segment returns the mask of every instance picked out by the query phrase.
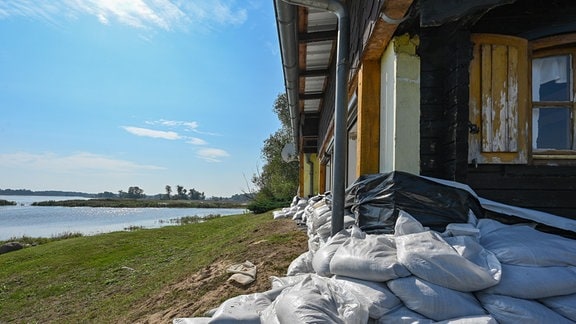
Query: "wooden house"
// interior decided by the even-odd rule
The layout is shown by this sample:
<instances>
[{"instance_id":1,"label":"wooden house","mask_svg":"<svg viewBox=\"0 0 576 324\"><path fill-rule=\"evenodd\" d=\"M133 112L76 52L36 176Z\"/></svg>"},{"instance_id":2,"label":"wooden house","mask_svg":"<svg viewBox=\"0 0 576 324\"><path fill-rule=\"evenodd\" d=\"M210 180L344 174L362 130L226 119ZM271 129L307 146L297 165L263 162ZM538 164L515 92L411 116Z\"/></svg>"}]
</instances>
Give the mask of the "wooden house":
<instances>
[{"instance_id":1,"label":"wooden house","mask_svg":"<svg viewBox=\"0 0 576 324\"><path fill-rule=\"evenodd\" d=\"M306 196L331 191L338 193L362 174L387 172L397 170L465 183L483 197L508 204L552 213L569 218L576 218L576 42L576 3L572 0L364 0L360 1L316 0L274 0L286 88L291 111L294 139L300 159L300 196Z\"/></svg>"}]
</instances>

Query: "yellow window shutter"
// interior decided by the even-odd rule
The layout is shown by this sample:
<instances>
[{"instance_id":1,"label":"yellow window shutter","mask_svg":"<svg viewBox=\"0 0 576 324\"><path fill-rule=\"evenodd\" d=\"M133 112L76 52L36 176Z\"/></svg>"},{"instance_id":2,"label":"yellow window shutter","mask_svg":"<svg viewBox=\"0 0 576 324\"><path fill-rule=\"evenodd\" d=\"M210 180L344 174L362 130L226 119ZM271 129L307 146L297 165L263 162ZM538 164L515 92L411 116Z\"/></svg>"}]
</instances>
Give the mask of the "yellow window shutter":
<instances>
[{"instance_id":1,"label":"yellow window shutter","mask_svg":"<svg viewBox=\"0 0 576 324\"><path fill-rule=\"evenodd\" d=\"M468 157L469 163L494 163L523 164L527 163L528 157L527 147L528 125L526 116L528 108L528 52L527 40L517 37L487 34L473 34L472 38L473 46L473 57L470 68L470 92L469 115L472 130L469 135L469 152Z\"/></svg>"}]
</instances>

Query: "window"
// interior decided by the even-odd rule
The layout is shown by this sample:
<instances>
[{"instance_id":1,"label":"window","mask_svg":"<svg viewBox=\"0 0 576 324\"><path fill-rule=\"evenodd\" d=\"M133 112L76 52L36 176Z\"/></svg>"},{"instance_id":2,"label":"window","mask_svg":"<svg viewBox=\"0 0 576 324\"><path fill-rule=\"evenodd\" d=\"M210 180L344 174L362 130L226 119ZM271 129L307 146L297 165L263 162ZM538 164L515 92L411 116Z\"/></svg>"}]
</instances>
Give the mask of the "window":
<instances>
[{"instance_id":1,"label":"window","mask_svg":"<svg viewBox=\"0 0 576 324\"><path fill-rule=\"evenodd\" d=\"M532 148L535 155L542 153L569 154L574 150L574 102L573 98L574 88L573 65L574 55L569 52L539 56L535 53L532 63Z\"/></svg>"},{"instance_id":2,"label":"window","mask_svg":"<svg viewBox=\"0 0 576 324\"><path fill-rule=\"evenodd\" d=\"M525 164L535 160L576 160L576 124L574 116L576 111L574 96L576 92L574 69L576 62L576 35L564 35L534 41L529 44L527 40L516 37L500 35L477 34L472 36L474 56L470 68L470 106L469 163Z\"/></svg>"}]
</instances>

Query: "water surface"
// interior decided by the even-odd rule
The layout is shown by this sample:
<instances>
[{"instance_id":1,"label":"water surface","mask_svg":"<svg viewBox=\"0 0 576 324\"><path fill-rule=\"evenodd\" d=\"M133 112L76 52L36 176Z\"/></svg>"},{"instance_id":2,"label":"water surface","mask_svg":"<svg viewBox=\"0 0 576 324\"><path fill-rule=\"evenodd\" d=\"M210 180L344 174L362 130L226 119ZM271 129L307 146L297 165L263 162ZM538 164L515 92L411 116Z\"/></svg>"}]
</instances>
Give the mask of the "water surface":
<instances>
[{"instance_id":1,"label":"water surface","mask_svg":"<svg viewBox=\"0 0 576 324\"><path fill-rule=\"evenodd\" d=\"M52 200L87 199L82 197L14 196L4 196L0 195L0 199L18 202L16 206L0 206L0 240L7 240L11 238L24 236L37 237L50 237L68 233L81 233L85 235L91 235L115 231L121 231L131 227L155 228L175 224L174 220L182 217L191 216L222 215L222 216L245 213L245 209L217 208L125 208L40 206L30 206L34 202Z\"/></svg>"}]
</instances>

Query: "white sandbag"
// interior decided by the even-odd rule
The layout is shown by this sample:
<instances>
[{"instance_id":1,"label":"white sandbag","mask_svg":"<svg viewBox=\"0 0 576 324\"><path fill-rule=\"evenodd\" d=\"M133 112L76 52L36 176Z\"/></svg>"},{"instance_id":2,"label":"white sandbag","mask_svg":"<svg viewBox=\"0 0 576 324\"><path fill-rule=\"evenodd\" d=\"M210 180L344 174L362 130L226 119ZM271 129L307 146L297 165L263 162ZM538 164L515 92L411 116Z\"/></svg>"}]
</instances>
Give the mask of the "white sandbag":
<instances>
[{"instance_id":1,"label":"white sandbag","mask_svg":"<svg viewBox=\"0 0 576 324\"><path fill-rule=\"evenodd\" d=\"M334 274L365 280L383 282L396 278L410 275L410 272L402 265L397 260L396 246L393 235L372 235L363 233L358 227L354 226L351 231L351 237L340 246L334 255L330 263L330 272Z\"/></svg>"},{"instance_id":2,"label":"white sandbag","mask_svg":"<svg viewBox=\"0 0 576 324\"><path fill-rule=\"evenodd\" d=\"M328 277L332 275L330 272L330 262L334 254L339 247L350 237L350 232L343 230L328 239L314 254L312 260L312 265L315 272L317 275Z\"/></svg>"},{"instance_id":3,"label":"white sandbag","mask_svg":"<svg viewBox=\"0 0 576 324\"><path fill-rule=\"evenodd\" d=\"M307 222L308 228L308 234L314 234L320 226L324 225L328 220L332 213L328 205L323 205L323 206L313 209L312 214Z\"/></svg>"},{"instance_id":4,"label":"white sandbag","mask_svg":"<svg viewBox=\"0 0 576 324\"><path fill-rule=\"evenodd\" d=\"M400 210L395 224L394 231L394 236L400 236L404 235L424 232L429 230L429 228L425 227L417 220L408 213L403 210Z\"/></svg>"},{"instance_id":5,"label":"white sandbag","mask_svg":"<svg viewBox=\"0 0 576 324\"><path fill-rule=\"evenodd\" d=\"M564 295L572 294L576 293L576 267L530 267L502 264L502 277L499 284L483 291L490 294L504 295L518 298L529 299L536 299Z\"/></svg>"},{"instance_id":6,"label":"white sandbag","mask_svg":"<svg viewBox=\"0 0 576 324\"><path fill-rule=\"evenodd\" d=\"M317 229L316 234L317 235L320 237L321 241L323 241L325 242L331 237L332 233L332 229L331 218L329 218L326 223L325 223Z\"/></svg>"},{"instance_id":7,"label":"white sandbag","mask_svg":"<svg viewBox=\"0 0 576 324\"><path fill-rule=\"evenodd\" d=\"M552 297L541 299L539 301L551 309L563 316L567 318L576 322L576 294L569 295Z\"/></svg>"},{"instance_id":8,"label":"white sandbag","mask_svg":"<svg viewBox=\"0 0 576 324\"><path fill-rule=\"evenodd\" d=\"M313 235L309 235L308 242L308 250L311 254L312 255L316 253L319 248L325 244L327 239L322 238L319 234L315 234Z\"/></svg>"},{"instance_id":9,"label":"white sandbag","mask_svg":"<svg viewBox=\"0 0 576 324\"><path fill-rule=\"evenodd\" d=\"M299 274L313 273L314 269L312 268L311 259L311 253L308 251L303 253L291 262L287 270L287 276L291 276Z\"/></svg>"},{"instance_id":10,"label":"white sandbag","mask_svg":"<svg viewBox=\"0 0 576 324\"><path fill-rule=\"evenodd\" d=\"M172 323L175 324L209 324L211 319L211 317L198 317L194 318L177 318L173 319Z\"/></svg>"},{"instance_id":11,"label":"white sandbag","mask_svg":"<svg viewBox=\"0 0 576 324\"><path fill-rule=\"evenodd\" d=\"M468 316L479 316L487 314L473 294L454 290L430 283L416 277L412 276L388 281L387 284L391 291L410 309L436 321L440 321Z\"/></svg>"},{"instance_id":12,"label":"white sandbag","mask_svg":"<svg viewBox=\"0 0 576 324\"><path fill-rule=\"evenodd\" d=\"M499 228L493 223L497 221L482 218L479 222L479 227L481 236L480 241L485 248L495 253L498 259L503 263L528 266L576 266L576 240L565 238L557 235L541 232L531 227L523 225L505 225Z\"/></svg>"},{"instance_id":13,"label":"white sandbag","mask_svg":"<svg viewBox=\"0 0 576 324\"><path fill-rule=\"evenodd\" d=\"M479 241L480 234L480 230L474 225L469 223L451 223L446 226L446 230L442 234L443 237L466 236L472 237L475 241Z\"/></svg>"},{"instance_id":14,"label":"white sandbag","mask_svg":"<svg viewBox=\"0 0 576 324\"><path fill-rule=\"evenodd\" d=\"M368 312L366 307L360 304L354 295L344 289L333 280L315 275L311 275L295 286L286 288L276 299L273 304L277 318L280 323L348 323L353 324L368 322Z\"/></svg>"},{"instance_id":15,"label":"white sandbag","mask_svg":"<svg viewBox=\"0 0 576 324\"><path fill-rule=\"evenodd\" d=\"M296 275L283 277L271 276L269 277L271 284L271 288L275 289L292 286L300 282L310 275L311 274L300 274Z\"/></svg>"},{"instance_id":16,"label":"white sandbag","mask_svg":"<svg viewBox=\"0 0 576 324\"><path fill-rule=\"evenodd\" d=\"M300 199L300 197L296 196L295 195L292 199L290 206L296 206L298 203Z\"/></svg>"},{"instance_id":17,"label":"white sandbag","mask_svg":"<svg viewBox=\"0 0 576 324\"><path fill-rule=\"evenodd\" d=\"M247 286L255 281L255 277L250 276L245 274L237 273L235 273L228 278L227 282L233 285Z\"/></svg>"},{"instance_id":18,"label":"white sandbag","mask_svg":"<svg viewBox=\"0 0 576 324\"><path fill-rule=\"evenodd\" d=\"M214 324L242 323L251 324L260 324L260 313L271 304L271 300L265 295L261 293L255 293L253 294L236 296L225 301L219 306L209 323Z\"/></svg>"},{"instance_id":19,"label":"white sandbag","mask_svg":"<svg viewBox=\"0 0 576 324\"><path fill-rule=\"evenodd\" d=\"M277 211L273 211L273 219L277 219L286 218L287 216L287 215L286 211L282 210L275 210Z\"/></svg>"},{"instance_id":20,"label":"white sandbag","mask_svg":"<svg viewBox=\"0 0 576 324\"><path fill-rule=\"evenodd\" d=\"M500 279L501 270L499 260L491 253L483 248L469 236L462 236L447 238L454 246L450 245L436 232L428 231L395 237L398 251L398 261L402 264L413 274L422 279L447 288L465 292L481 290L497 284Z\"/></svg>"},{"instance_id":21,"label":"white sandbag","mask_svg":"<svg viewBox=\"0 0 576 324\"><path fill-rule=\"evenodd\" d=\"M305 209L301 209L297 211L294 215L292 219L293 220L301 220L303 217L305 211L303 210Z\"/></svg>"},{"instance_id":22,"label":"white sandbag","mask_svg":"<svg viewBox=\"0 0 576 324\"><path fill-rule=\"evenodd\" d=\"M513 323L532 324L553 323L555 324L574 323L543 305L533 300L521 299L507 296L478 293L477 297L480 301L485 309L501 324Z\"/></svg>"},{"instance_id":23,"label":"white sandbag","mask_svg":"<svg viewBox=\"0 0 576 324\"><path fill-rule=\"evenodd\" d=\"M411 310L405 306L402 306L384 315L378 319L378 324L388 324L392 323L397 324L431 324L436 322L420 314Z\"/></svg>"},{"instance_id":24,"label":"white sandbag","mask_svg":"<svg viewBox=\"0 0 576 324\"><path fill-rule=\"evenodd\" d=\"M277 316L275 308L275 301L273 301L270 306L269 306L261 312L260 317L260 322L263 324L281 324L278 319Z\"/></svg>"},{"instance_id":25,"label":"white sandbag","mask_svg":"<svg viewBox=\"0 0 576 324\"><path fill-rule=\"evenodd\" d=\"M367 306L370 319L371 318L377 319L399 306L401 302L389 289L385 283L371 281L367 281L348 277L336 276L332 279L337 281L345 290L349 291L356 296L360 303Z\"/></svg>"},{"instance_id":26,"label":"white sandbag","mask_svg":"<svg viewBox=\"0 0 576 324\"><path fill-rule=\"evenodd\" d=\"M470 316L453 319L437 322L434 324L498 324L498 323L495 318L490 315L485 315L483 316Z\"/></svg>"},{"instance_id":27,"label":"white sandbag","mask_svg":"<svg viewBox=\"0 0 576 324\"><path fill-rule=\"evenodd\" d=\"M257 267L251 262L247 260L243 263L239 264L235 264L226 269L227 273L236 274L242 274L255 278L256 276L257 271Z\"/></svg>"}]
</instances>

